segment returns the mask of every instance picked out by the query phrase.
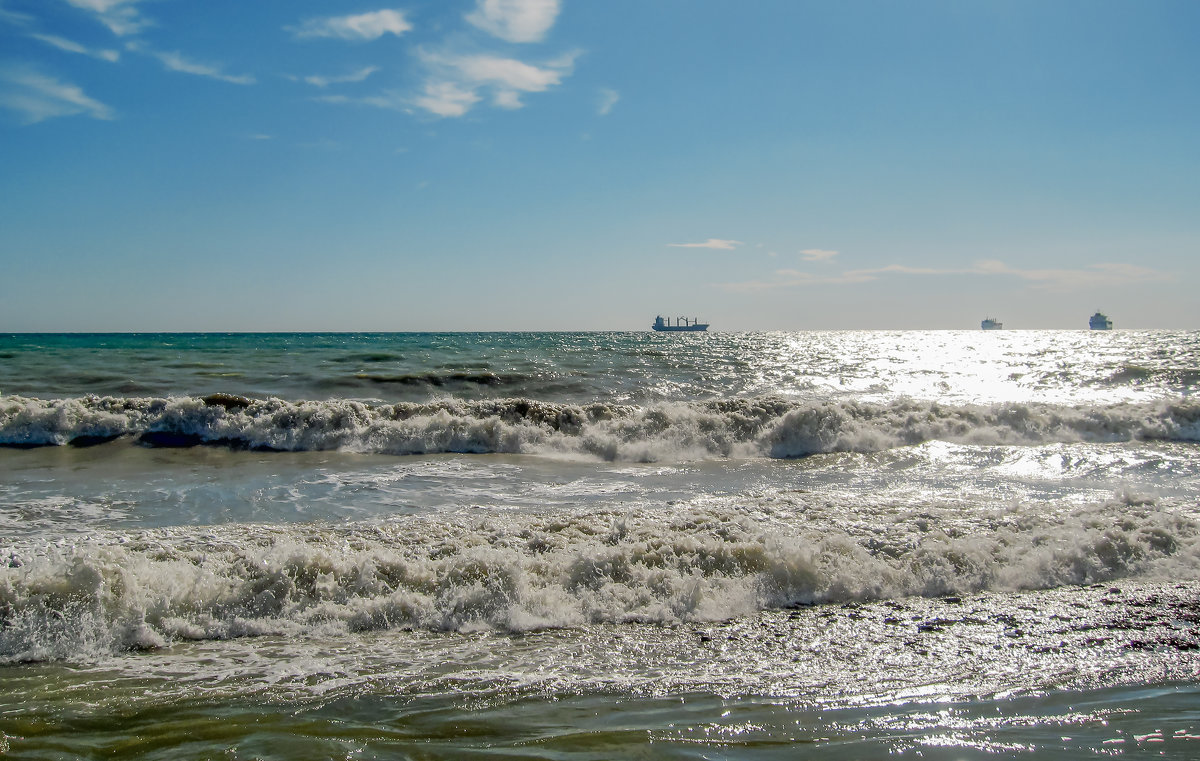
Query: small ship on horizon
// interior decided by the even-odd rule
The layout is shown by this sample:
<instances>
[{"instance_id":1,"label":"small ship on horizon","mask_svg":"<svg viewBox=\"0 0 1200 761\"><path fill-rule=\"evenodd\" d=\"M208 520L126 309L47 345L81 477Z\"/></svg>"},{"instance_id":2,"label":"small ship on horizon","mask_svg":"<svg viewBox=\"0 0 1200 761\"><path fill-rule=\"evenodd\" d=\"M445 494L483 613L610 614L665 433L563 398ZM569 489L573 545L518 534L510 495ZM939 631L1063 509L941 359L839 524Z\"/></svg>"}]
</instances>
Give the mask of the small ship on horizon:
<instances>
[{"instance_id":1,"label":"small ship on horizon","mask_svg":"<svg viewBox=\"0 0 1200 761\"><path fill-rule=\"evenodd\" d=\"M696 318L676 317L673 325L670 318L664 319L661 315L656 317L655 323L651 326L653 331L678 332L701 332L706 331L709 326L709 323L702 323Z\"/></svg>"}]
</instances>

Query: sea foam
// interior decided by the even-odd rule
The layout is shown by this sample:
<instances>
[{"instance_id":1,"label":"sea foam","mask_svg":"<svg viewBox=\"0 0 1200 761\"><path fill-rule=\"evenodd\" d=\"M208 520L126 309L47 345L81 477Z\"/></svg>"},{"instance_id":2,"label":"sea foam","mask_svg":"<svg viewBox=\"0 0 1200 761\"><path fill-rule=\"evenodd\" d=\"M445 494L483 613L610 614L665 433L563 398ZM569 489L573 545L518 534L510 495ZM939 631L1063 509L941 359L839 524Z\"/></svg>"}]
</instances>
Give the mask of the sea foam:
<instances>
[{"instance_id":1,"label":"sea foam","mask_svg":"<svg viewBox=\"0 0 1200 761\"><path fill-rule=\"evenodd\" d=\"M910 522L861 530L773 523L767 513L728 502L618 514L600 509L569 514L406 519L379 523L277 527L246 525L101 533L84 542L14 543L0 550L0 661L88 659L125 649L154 648L175 641L266 635L300 636L384 629L527 631L533 629L621 623L670 624L721 620L786 606L1090 584L1126 577L1193 578L1200 569L1200 527L1193 518L1145 499L1119 495L1113 500L1060 512L1034 506L997 510L983 526L967 532Z\"/></svg>"},{"instance_id":2,"label":"sea foam","mask_svg":"<svg viewBox=\"0 0 1200 761\"><path fill-rule=\"evenodd\" d=\"M613 461L644 461L763 456L784 458L831 452L869 452L937 440L969 444L1039 445L1048 443L1200 440L1200 404L1189 399L1092 407L1026 403L955 405L913 400L871 403L851 401L797 401L771 397L633 405L598 403L577 405L520 399L462 401L449 399L420 403L374 404L352 400L288 401L276 398L261 400L217 394L206 397L84 397L48 400L13 396L0 398L0 444L10 446L88 445L128 436L147 446L213 445L279 451L330 450L392 454L465 453L559 454Z\"/></svg>"}]
</instances>

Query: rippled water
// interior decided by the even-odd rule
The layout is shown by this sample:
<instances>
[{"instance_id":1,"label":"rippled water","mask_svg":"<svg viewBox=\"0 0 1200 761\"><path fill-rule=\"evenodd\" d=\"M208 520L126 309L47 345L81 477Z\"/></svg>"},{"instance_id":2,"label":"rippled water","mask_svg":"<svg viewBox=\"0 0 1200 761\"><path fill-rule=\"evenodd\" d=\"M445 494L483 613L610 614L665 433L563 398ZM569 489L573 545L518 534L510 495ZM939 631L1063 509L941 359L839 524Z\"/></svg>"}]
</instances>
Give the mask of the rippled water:
<instances>
[{"instance_id":1,"label":"rippled water","mask_svg":"<svg viewBox=\"0 0 1200 761\"><path fill-rule=\"evenodd\" d=\"M659 335L655 334L0 335L0 748L15 757L310 758L350 757L783 758L809 751L835 759L914 753L929 759L1199 753L1200 496L1200 334L1193 332L1002 331Z\"/></svg>"},{"instance_id":2,"label":"rippled water","mask_svg":"<svg viewBox=\"0 0 1200 761\"><path fill-rule=\"evenodd\" d=\"M1062 404L1154 400L1190 393L1200 379L1196 362L1200 335L1192 331L854 331L804 333L710 333L677 335L649 333L261 334L0 334L0 392L51 399L89 394L120 396L204 395L218 392L295 400L352 399L383 402L422 401L438 394L470 399L523 397L542 401L632 403L782 395L788 398L878 401L904 396L955 403L1042 402Z\"/></svg>"}]
</instances>

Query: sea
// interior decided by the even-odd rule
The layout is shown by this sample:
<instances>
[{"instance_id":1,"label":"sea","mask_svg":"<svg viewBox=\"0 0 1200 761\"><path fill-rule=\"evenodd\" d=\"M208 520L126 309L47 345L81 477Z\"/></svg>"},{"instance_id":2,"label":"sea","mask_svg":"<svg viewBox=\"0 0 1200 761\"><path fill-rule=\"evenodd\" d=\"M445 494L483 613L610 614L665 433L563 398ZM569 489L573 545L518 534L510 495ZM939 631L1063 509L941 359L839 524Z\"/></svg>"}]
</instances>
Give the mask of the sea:
<instances>
[{"instance_id":1,"label":"sea","mask_svg":"<svg viewBox=\"0 0 1200 761\"><path fill-rule=\"evenodd\" d=\"M1002 331L659 333L0 334L0 757L26 759L959 759L1200 758L1200 357L1200 331Z\"/></svg>"}]
</instances>

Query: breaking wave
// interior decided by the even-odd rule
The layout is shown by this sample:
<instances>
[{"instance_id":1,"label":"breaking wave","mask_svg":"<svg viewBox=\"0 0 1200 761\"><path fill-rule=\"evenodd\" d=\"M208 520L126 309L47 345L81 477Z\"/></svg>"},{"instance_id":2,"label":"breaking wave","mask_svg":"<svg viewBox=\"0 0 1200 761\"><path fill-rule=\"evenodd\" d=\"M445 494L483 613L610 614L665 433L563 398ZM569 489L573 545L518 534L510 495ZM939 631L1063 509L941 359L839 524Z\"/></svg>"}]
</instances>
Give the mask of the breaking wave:
<instances>
[{"instance_id":1,"label":"breaking wave","mask_svg":"<svg viewBox=\"0 0 1200 761\"><path fill-rule=\"evenodd\" d=\"M907 521L879 530L784 528L760 510L718 504L620 514L610 511L478 519L416 518L377 524L179 528L128 533L106 532L82 543L8 545L0 558L0 662L96 658L127 649L164 647L172 642L265 635L322 637L366 630L519 631L598 624L707 622L747 615L769 608L914 596L940 596L1094 583L1135 576L1167 578L1194 577L1200 565L1200 527L1193 519L1148 500L1119 496L1111 501L1049 514L1038 506L996 509L986 531L942 531Z\"/></svg>"},{"instance_id":2,"label":"breaking wave","mask_svg":"<svg viewBox=\"0 0 1200 761\"><path fill-rule=\"evenodd\" d=\"M797 457L825 452L871 452L935 440L982 445L1111 442L1138 440L1200 441L1200 403L1188 400L1081 407L1041 404L951 405L912 400L877 403L846 401L809 402L770 398L665 403L643 406L600 403L577 405L520 399L462 401L451 399L422 403L374 404L348 400L305 401L257 400L222 393L203 397L85 397L51 400L13 396L0 398L0 445L15 447L67 445L87 446L127 436L146 446L175 447L206 445L277 451L331 450L394 454L465 453L513 453L552 454L644 462L727 457Z\"/></svg>"}]
</instances>

